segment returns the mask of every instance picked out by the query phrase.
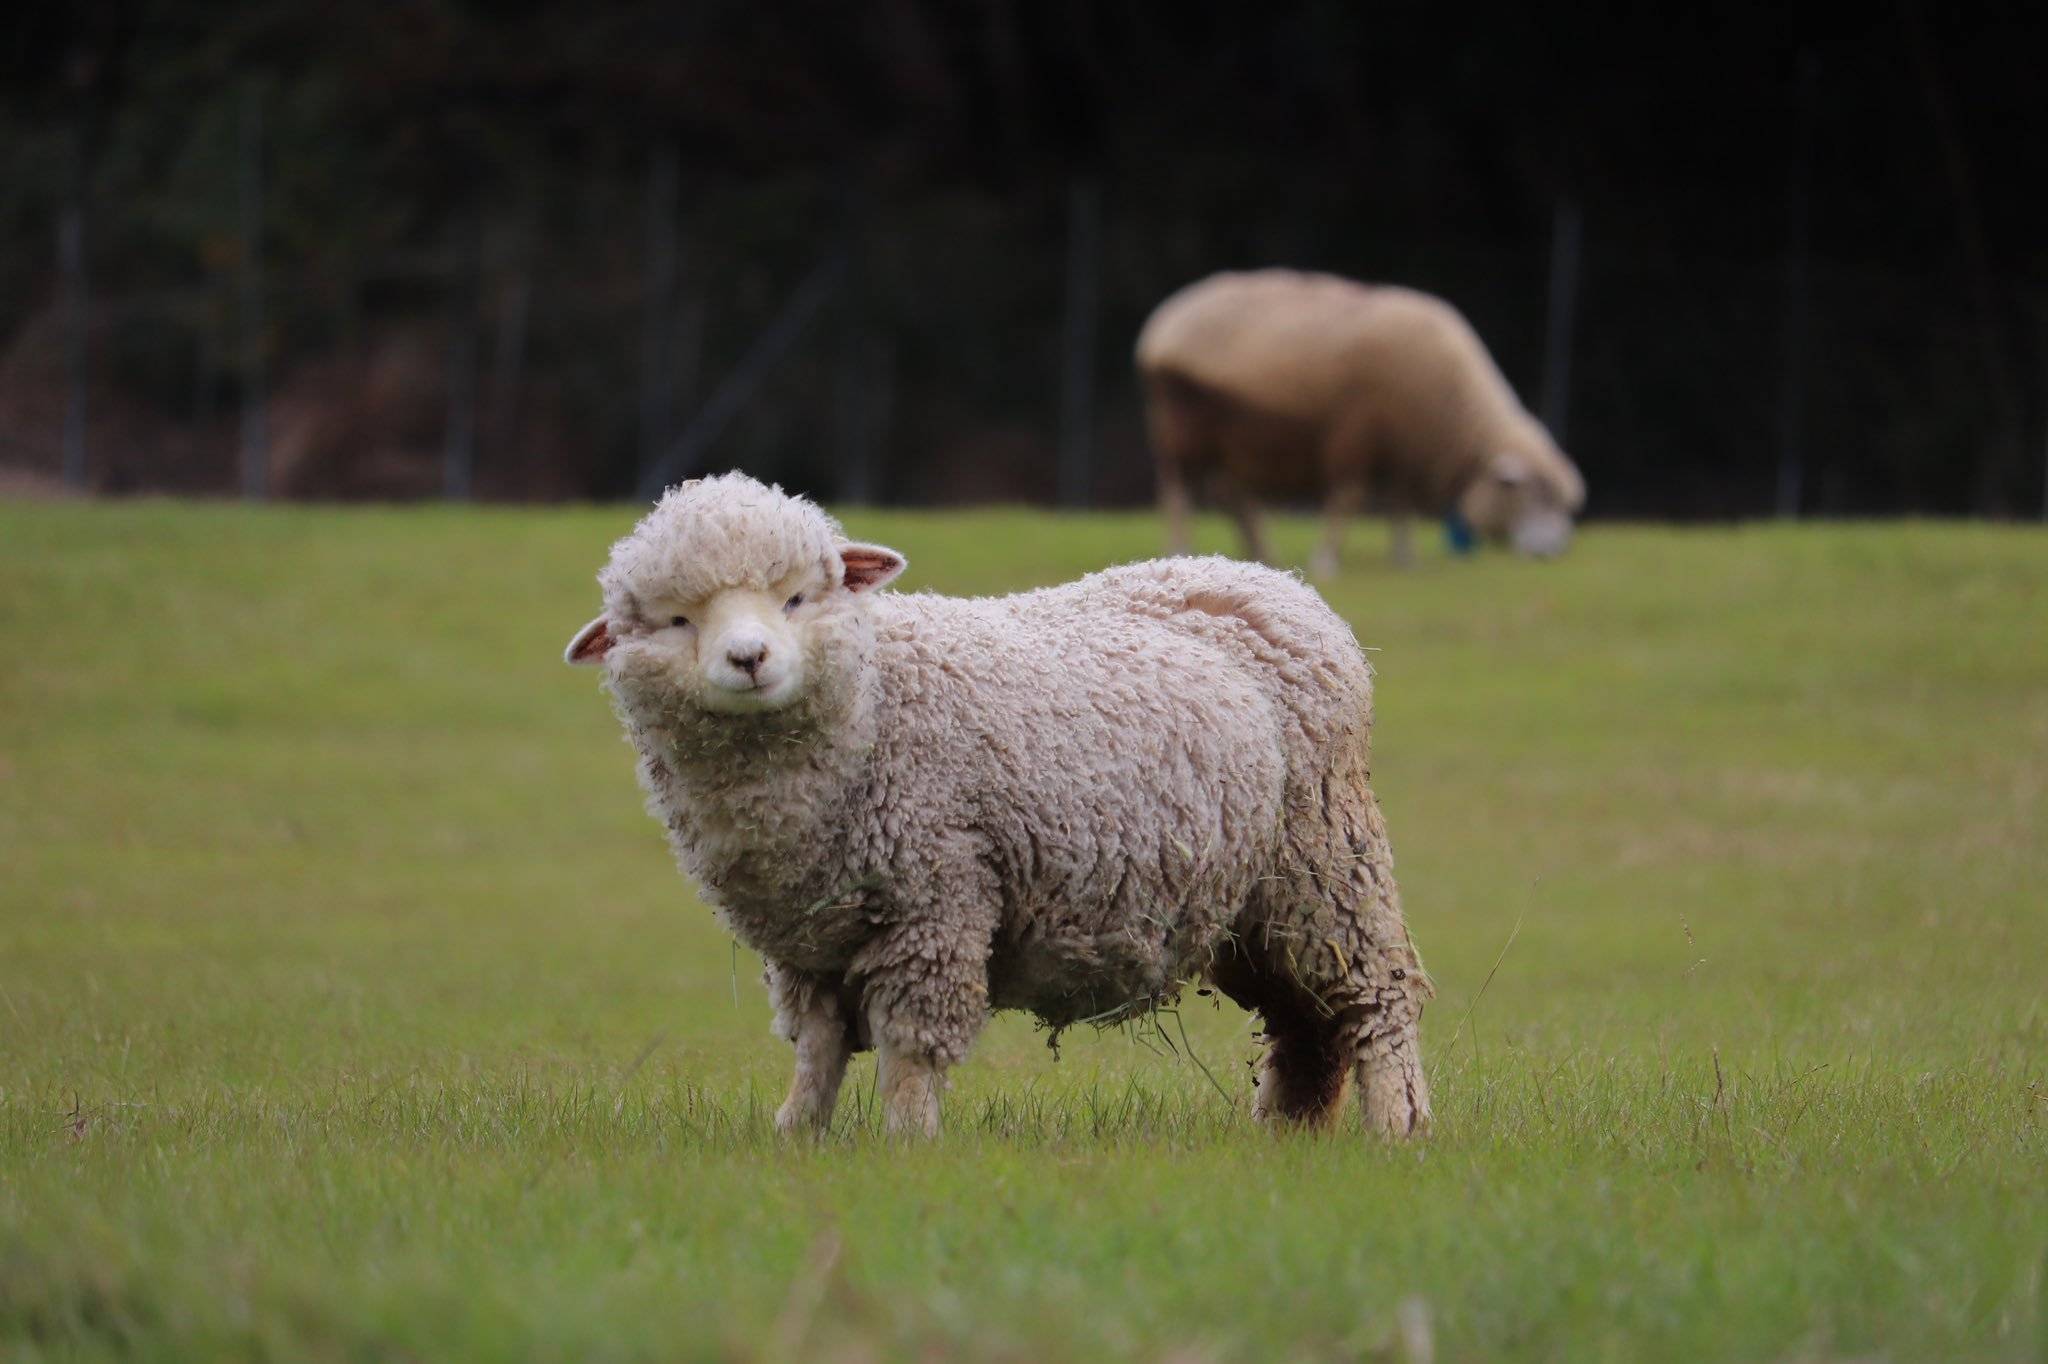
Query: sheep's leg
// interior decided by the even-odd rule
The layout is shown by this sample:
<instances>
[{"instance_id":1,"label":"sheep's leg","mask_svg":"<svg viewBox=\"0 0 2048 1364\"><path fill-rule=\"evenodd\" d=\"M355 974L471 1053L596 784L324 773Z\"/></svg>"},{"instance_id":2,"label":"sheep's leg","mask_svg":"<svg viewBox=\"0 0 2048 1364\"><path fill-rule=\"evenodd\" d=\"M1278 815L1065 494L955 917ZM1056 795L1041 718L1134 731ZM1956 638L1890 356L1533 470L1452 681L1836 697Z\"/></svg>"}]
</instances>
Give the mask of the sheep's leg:
<instances>
[{"instance_id":1,"label":"sheep's leg","mask_svg":"<svg viewBox=\"0 0 2048 1364\"><path fill-rule=\"evenodd\" d=\"M1177 462L1162 458L1158 464L1158 474L1160 503L1166 530L1166 551L1168 555L1185 555L1191 552L1191 540L1189 526L1191 498L1186 479Z\"/></svg>"},{"instance_id":2,"label":"sheep's leg","mask_svg":"<svg viewBox=\"0 0 2048 1364\"><path fill-rule=\"evenodd\" d=\"M1333 483L1325 502L1324 515L1325 525L1323 541L1311 559L1310 575L1320 580L1335 577L1340 570L1343 545L1350 522L1364 505L1365 489L1362 480L1347 478Z\"/></svg>"},{"instance_id":3,"label":"sheep's leg","mask_svg":"<svg viewBox=\"0 0 2048 1364\"><path fill-rule=\"evenodd\" d=\"M1355 1076L1363 1119L1367 1129L1399 1138L1427 1130L1431 1115L1429 1093L1421 1065L1418 1022L1429 987L1404 932L1385 950L1374 950L1354 934L1331 934L1321 942L1305 942L1288 969L1299 968L1307 978L1289 978L1269 964L1260 968L1264 978L1245 1002L1259 1011L1268 1040L1254 1101L1254 1117L1322 1125L1336 1117L1349 1082ZM1335 949L1340 939L1350 937L1359 957Z\"/></svg>"},{"instance_id":4,"label":"sheep's leg","mask_svg":"<svg viewBox=\"0 0 2048 1364\"><path fill-rule=\"evenodd\" d=\"M775 1012L774 1032L792 1043L795 1053L795 1068L790 1089L774 1120L778 1131L786 1133L824 1129L829 1126L849 1058L856 1049L853 1022L837 982L823 980L770 963L765 974Z\"/></svg>"},{"instance_id":5,"label":"sheep's leg","mask_svg":"<svg viewBox=\"0 0 2048 1364\"><path fill-rule=\"evenodd\" d=\"M794 1040L795 1070L788 1094L774 1121L779 1132L821 1131L829 1127L847 1065L854 1049L847 1021L837 999L820 995L815 1006L798 1020Z\"/></svg>"},{"instance_id":6,"label":"sheep's leg","mask_svg":"<svg viewBox=\"0 0 2048 1364\"><path fill-rule=\"evenodd\" d=\"M1405 1137L1427 1130L1432 1118L1429 1090L1421 1064L1418 1031L1413 1016L1383 1030L1360 1029L1354 1043L1356 1073L1363 1119L1367 1128L1393 1137Z\"/></svg>"},{"instance_id":7,"label":"sheep's leg","mask_svg":"<svg viewBox=\"0 0 2048 1364\"><path fill-rule=\"evenodd\" d=\"M1419 1018L1432 991L1406 928L1392 874L1384 823L1364 779L1366 753L1362 740L1339 749L1334 767L1290 826L1281 874L1262 883L1227 953L1210 968L1218 988L1262 1015L1270 1041L1254 1109L1259 1116L1322 1122L1340 1105L1347 1077L1355 1079L1365 1126L1380 1133L1405 1137L1428 1128L1431 1106L1420 1060Z\"/></svg>"},{"instance_id":8,"label":"sheep's leg","mask_svg":"<svg viewBox=\"0 0 2048 1364\"><path fill-rule=\"evenodd\" d=\"M886 1132L894 1136L929 1137L938 1134L945 1069L964 1058L989 1015L987 966L996 913L957 909L953 912L907 913L894 929L868 944L856 957L850 974L862 981L863 1005L879 1060L878 1079Z\"/></svg>"},{"instance_id":9,"label":"sheep's leg","mask_svg":"<svg viewBox=\"0 0 2048 1364\"><path fill-rule=\"evenodd\" d=\"M1394 566L1400 569L1412 568L1416 562L1412 516L1406 512L1395 512L1390 519L1390 535L1391 559Z\"/></svg>"},{"instance_id":10,"label":"sheep's leg","mask_svg":"<svg viewBox=\"0 0 2048 1364\"><path fill-rule=\"evenodd\" d=\"M945 1084L942 1064L934 1056L896 1047L885 1040L878 1049L878 1080L885 1130L892 1137L934 1138L940 1131L940 1097Z\"/></svg>"},{"instance_id":11,"label":"sheep's leg","mask_svg":"<svg viewBox=\"0 0 2048 1364\"><path fill-rule=\"evenodd\" d=\"M1266 1046L1259 1068L1252 1115L1258 1121L1324 1125L1338 1112L1350 1078L1351 1060L1333 1014L1301 981L1294 979L1260 940L1260 931L1254 928L1248 941L1237 941L1211 964L1208 978L1234 1002L1259 1015Z\"/></svg>"},{"instance_id":12,"label":"sheep's leg","mask_svg":"<svg viewBox=\"0 0 2048 1364\"><path fill-rule=\"evenodd\" d=\"M1240 532L1246 557L1260 563L1271 563L1258 507L1254 499L1242 488L1232 485L1229 490L1228 499L1229 510Z\"/></svg>"},{"instance_id":13,"label":"sheep's leg","mask_svg":"<svg viewBox=\"0 0 2048 1364\"><path fill-rule=\"evenodd\" d=\"M1339 1048L1353 1067L1365 1126L1388 1136L1403 1137L1426 1131L1431 1119L1430 1097L1421 1062L1419 1023L1423 1007L1433 991L1410 939L1383 861L1369 878L1374 893L1338 906L1338 930L1330 944L1348 943L1348 950L1339 954L1326 997L1339 1007ZM1383 831L1375 804L1367 808L1376 846L1384 850Z\"/></svg>"},{"instance_id":14,"label":"sheep's leg","mask_svg":"<svg viewBox=\"0 0 2048 1364\"><path fill-rule=\"evenodd\" d=\"M1331 788L1345 794L1325 805L1328 818L1325 852L1306 861L1319 869L1312 879L1330 918L1309 931L1321 949L1307 954L1321 995L1336 1011L1340 1049L1353 1066L1366 1127L1390 1136L1407 1136L1427 1129L1431 1106L1420 1058L1419 1019L1432 990L1407 929L1393 875L1385 822L1367 783L1367 756L1363 743L1339 749L1330 777Z\"/></svg>"},{"instance_id":15,"label":"sheep's leg","mask_svg":"<svg viewBox=\"0 0 2048 1364\"><path fill-rule=\"evenodd\" d=\"M1262 1014L1269 1044L1261 1063L1253 1108L1254 1120L1280 1120L1312 1126L1326 1126L1340 1110L1351 1072L1335 1029L1309 1012L1269 1010Z\"/></svg>"}]
</instances>

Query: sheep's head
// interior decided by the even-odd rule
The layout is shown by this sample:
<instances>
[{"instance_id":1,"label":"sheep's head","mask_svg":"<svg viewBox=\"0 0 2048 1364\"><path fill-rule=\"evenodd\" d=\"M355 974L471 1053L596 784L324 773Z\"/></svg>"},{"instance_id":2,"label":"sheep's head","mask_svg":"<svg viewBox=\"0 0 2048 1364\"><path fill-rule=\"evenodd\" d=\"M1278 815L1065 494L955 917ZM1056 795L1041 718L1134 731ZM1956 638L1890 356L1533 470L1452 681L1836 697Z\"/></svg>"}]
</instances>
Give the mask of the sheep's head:
<instances>
[{"instance_id":1,"label":"sheep's head","mask_svg":"<svg viewBox=\"0 0 2048 1364\"><path fill-rule=\"evenodd\" d=\"M866 636L864 595L894 579L906 565L903 556L885 547L847 542L834 521L814 504L736 473L690 482L669 490L628 536L617 542L600 577L606 610L575 635L566 652L567 662L605 665L612 688L629 707L669 718L757 715L791 708L856 665Z\"/></svg>"},{"instance_id":2,"label":"sheep's head","mask_svg":"<svg viewBox=\"0 0 2048 1364\"><path fill-rule=\"evenodd\" d=\"M1526 436L1497 451L1487 460L1459 498L1458 513L1475 532L1527 556L1547 558L1561 554L1571 542L1574 515L1582 508L1585 496L1583 481L1572 463L1541 428L1533 423Z\"/></svg>"}]
</instances>

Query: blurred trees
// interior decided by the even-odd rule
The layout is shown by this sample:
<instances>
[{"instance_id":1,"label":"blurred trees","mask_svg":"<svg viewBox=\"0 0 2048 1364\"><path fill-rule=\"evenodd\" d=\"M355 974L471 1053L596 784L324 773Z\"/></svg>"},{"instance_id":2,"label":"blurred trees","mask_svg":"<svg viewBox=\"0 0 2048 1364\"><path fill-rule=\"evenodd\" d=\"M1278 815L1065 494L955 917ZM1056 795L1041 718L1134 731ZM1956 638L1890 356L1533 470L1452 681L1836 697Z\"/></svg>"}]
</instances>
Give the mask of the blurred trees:
<instances>
[{"instance_id":1,"label":"blurred trees","mask_svg":"<svg viewBox=\"0 0 2048 1364\"><path fill-rule=\"evenodd\" d=\"M232 491L252 409L274 489L300 495L625 496L673 463L741 464L833 497L1142 499L1150 488L1127 356L1142 317L1171 288L1216 268L1279 262L1431 287L1466 309L1527 401L1570 413L1566 436L1605 513L1762 514L1779 503L1788 449L1801 459L1792 500L1804 512L2039 510L2048 414L2048 113L2035 68L2046 35L2036 4L1833 12L1364 6L1321 0L1248 7L1207 0L875 0L875 4L187 3L33 6L13 21L0 138L12 170L0 234L0 463L60 472L70 430L94 487ZM1577 222L1571 326L1552 326L1553 231ZM65 223L78 225L74 288L58 269ZM261 188L255 241L243 219L252 155Z\"/></svg>"}]
</instances>

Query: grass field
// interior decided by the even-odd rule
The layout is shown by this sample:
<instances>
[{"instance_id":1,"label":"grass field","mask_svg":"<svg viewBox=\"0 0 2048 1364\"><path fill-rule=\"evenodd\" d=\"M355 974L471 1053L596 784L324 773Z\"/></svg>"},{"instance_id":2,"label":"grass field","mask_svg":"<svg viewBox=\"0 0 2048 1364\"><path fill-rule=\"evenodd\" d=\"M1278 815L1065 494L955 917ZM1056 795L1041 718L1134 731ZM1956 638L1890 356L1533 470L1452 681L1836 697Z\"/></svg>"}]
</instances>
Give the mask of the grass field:
<instances>
[{"instance_id":1,"label":"grass field","mask_svg":"<svg viewBox=\"0 0 2048 1364\"><path fill-rule=\"evenodd\" d=\"M1558 565L1431 558L1410 575L1384 569L1375 535L1329 596L1373 649L1380 674L1378 772L1411 920L1441 991L1424 1022L1439 1128L1420 1145L1268 1133L1248 1123L1247 1019L1192 993L1157 1028L1066 1035L1057 1061L1027 1020L1001 1019L957 1078L940 1144L897 1150L874 1132L864 1057L832 1139L791 1149L766 1130L787 1069L756 976L673 872L593 676L561 667L560 645L595 609L592 575L627 512L308 511L136 504L0 506L0 1358L973 1358L2043 1359L2048 1343L2048 534L1938 525L1594 530ZM1153 550L1151 519L998 513L855 515L852 529L908 551L912 585L971 592L1040 584ZM1293 524L1280 545L1299 562L1309 528Z\"/></svg>"}]
</instances>

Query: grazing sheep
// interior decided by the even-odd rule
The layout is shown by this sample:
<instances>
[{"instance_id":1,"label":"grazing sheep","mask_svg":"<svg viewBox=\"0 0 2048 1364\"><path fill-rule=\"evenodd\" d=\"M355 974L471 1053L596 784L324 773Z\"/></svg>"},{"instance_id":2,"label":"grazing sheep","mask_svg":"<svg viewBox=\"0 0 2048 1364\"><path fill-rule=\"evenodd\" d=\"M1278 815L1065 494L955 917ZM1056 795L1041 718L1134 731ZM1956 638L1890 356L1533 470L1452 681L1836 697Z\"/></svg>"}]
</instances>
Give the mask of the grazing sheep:
<instances>
[{"instance_id":1,"label":"grazing sheep","mask_svg":"<svg viewBox=\"0 0 2048 1364\"><path fill-rule=\"evenodd\" d=\"M1430 988L1402 921L1384 825L1369 785L1370 668L1345 623L1297 578L1224 558L1151 560L1019 596L971 599L880 592L905 566L895 550L847 541L814 504L732 473L674 487L613 551L600 576L605 611L571 640L568 661L598 663L638 758L650 810L728 928L764 956L777 1033L795 1045L796 1077L776 1120L783 1130L825 1126L851 1052L877 1048L886 1125L892 1132L935 1133L943 1071L963 1058L992 1008L1027 1008L1053 1027L1139 1014L1201 978L1262 1017L1269 1043L1254 1103L1259 1116L1326 1121L1355 1073L1370 1126L1407 1135L1429 1119L1416 1025Z\"/></svg>"},{"instance_id":2,"label":"grazing sheep","mask_svg":"<svg viewBox=\"0 0 2048 1364\"><path fill-rule=\"evenodd\" d=\"M1335 573L1348 520L1371 499L1393 517L1395 562L1413 560L1408 514L1453 515L1479 534L1538 557L1562 553L1585 495L1580 473L1518 400L1466 319L1444 300L1409 289L1278 269L1214 275L1178 291L1155 310L1139 337L1136 353L1172 553L1186 552L1190 484L1207 485L1238 521L1249 556L1266 559L1255 498L1323 496L1327 527L1311 571Z\"/></svg>"}]
</instances>

